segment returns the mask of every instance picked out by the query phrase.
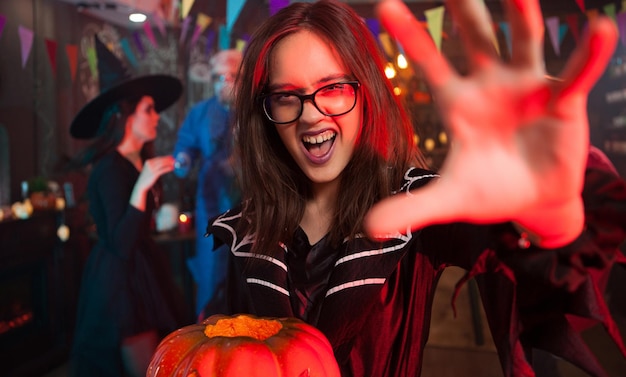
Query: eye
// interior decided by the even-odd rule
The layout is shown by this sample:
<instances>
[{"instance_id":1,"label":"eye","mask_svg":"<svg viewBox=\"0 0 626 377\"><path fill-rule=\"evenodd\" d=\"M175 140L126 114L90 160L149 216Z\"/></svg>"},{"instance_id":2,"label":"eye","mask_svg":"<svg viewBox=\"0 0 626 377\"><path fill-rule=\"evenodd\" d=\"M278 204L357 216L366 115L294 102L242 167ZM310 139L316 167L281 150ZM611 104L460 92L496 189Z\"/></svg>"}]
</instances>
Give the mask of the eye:
<instances>
[{"instance_id":1,"label":"eye","mask_svg":"<svg viewBox=\"0 0 626 377\"><path fill-rule=\"evenodd\" d=\"M347 92L345 91L352 91L352 87L350 85L343 83L334 83L329 85L328 85L319 89L318 94L319 95L328 96L332 96L341 95L345 93Z\"/></svg>"},{"instance_id":2,"label":"eye","mask_svg":"<svg viewBox=\"0 0 626 377\"><path fill-rule=\"evenodd\" d=\"M270 96L270 100L272 104L272 105L279 106L287 106L299 103L299 98L295 95L291 93L275 93Z\"/></svg>"}]
</instances>

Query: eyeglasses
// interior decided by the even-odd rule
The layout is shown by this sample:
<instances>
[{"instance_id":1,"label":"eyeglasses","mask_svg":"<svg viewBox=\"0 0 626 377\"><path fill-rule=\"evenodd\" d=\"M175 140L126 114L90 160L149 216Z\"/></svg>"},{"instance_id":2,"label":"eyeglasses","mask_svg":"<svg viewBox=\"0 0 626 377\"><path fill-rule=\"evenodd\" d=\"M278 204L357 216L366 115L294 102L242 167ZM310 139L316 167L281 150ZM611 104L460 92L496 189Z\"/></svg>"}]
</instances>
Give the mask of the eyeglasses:
<instances>
[{"instance_id":1,"label":"eyeglasses","mask_svg":"<svg viewBox=\"0 0 626 377\"><path fill-rule=\"evenodd\" d=\"M214 83L223 83L227 81L229 82L233 82L237 76L232 74L228 73L226 74L215 74L211 75L211 78Z\"/></svg>"},{"instance_id":2,"label":"eyeglasses","mask_svg":"<svg viewBox=\"0 0 626 377\"><path fill-rule=\"evenodd\" d=\"M356 106L356 93L361 84L357 81L344 81L330 84L322 87L310 94L306 95L302 95L292 92L279 92L271 93L261 96L262 103L265 114L270 121L276 124L285 124L294 122L301 116L305 100L310 100L318 111L327 116L339 116L349 112Z\"/></svg>"}]
</instances>

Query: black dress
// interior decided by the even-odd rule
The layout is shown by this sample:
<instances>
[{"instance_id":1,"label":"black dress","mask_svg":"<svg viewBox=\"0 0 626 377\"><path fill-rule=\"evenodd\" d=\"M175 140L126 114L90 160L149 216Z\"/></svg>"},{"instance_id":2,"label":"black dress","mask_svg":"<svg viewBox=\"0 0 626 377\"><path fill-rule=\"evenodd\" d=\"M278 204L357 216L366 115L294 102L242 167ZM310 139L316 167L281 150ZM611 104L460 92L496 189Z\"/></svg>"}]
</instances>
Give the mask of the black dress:
<instances>
[{"instance_id":1,"label":"black dress","mask_svg":"<svg viewBox=\"0 0 626 377\"><path fill-rule=\"evenodd\" d=\"M81 283L76 325L71 357L71 375L76 376L123 376L121 356L121 342L126 337L156 328L161 336L190 323L183 297L173 281L166 256L151 239L151 213L155 206L153 194L148 195L145 213L128 203L139 173L133 164L116 151L106 155L96 163L90 175L88 186L88 193L90 213L97 228L97 243L91 251L86 262Z\"/></svg>"}]
</instances>

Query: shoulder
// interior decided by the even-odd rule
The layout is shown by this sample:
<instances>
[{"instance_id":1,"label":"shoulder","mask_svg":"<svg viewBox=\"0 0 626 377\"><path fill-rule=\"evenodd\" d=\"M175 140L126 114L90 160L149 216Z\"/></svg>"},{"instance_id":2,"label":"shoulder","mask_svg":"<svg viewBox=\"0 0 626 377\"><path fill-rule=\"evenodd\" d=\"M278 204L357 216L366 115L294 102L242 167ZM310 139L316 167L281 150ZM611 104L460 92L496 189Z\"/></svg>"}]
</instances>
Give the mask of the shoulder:
<instances>
[{"instance_id":1,"label":"shoulder","mask_svg":"<svg viewBox=\"0 0 626 377\"><path fill-rule=\"evenodd\" d=\"M97 171L102 171L106 170L113 169L120 165L122 157L116 151L112 151L107 153L100 158L96 161L92 170L92 174Z\"/></svg>"},{"instance_id":2,"label":"shoulder","mask_svg":"<svg viewBox=\"0 0 626 377\"><path fill-rule=\"evenodd\" d=\"M125 159L116 151L111 151L100 158L94 165L90 173L90 181L101 181L105 182L111 180L115 176L121 176L127 171Z\"/></svg>"},{"instance_id":3,"label":"shoulder","mask_svg":"<svg viewBox=\"0 0 626 377\"><path fill-rule=\"evenodd\" d=\"M399 190L394 193L404 192L424 186L432 180L439 177L439 174L432 171L419 168L409 168L405 173L403 179L403 183Z\"/></svg>"},{"instance_id":4,"label":"shoulder","mask_svg":"<svg viewBox=\"0 0 626 377\"><path fill-rule=\"evenodd\" d=\"M253 242L254 237L247 235L250 223L243 218L242 209L240 205L239 205L209 220L206 230L206 235L213 235L215 239L214 248L217 248L220 244L225 244L229 245L231 249L235 249L241 246L242 243L249 244Z\"/></svg>"},{"instance_id":5,"label":"shoulder","mask_svg":"<svg viewBox=\"0 0 626 377\"><path fill-rule=\"evenodd\" d=\"M198 123L202 118L207 117L211 114L215 112L215 108L219 105L217 103L217 99L212 98L195 103L192 107L191 107L186 117L186 121L187 125L198 125ZM204 128L205 124L200 124Z\"/></svg>"},{"instance_id":6,"label":"shoulder","mask_svg":"<svg viewBox=\"0 0 626 377\"><path fill-rule=\"evenodd\" d=\"M211 98L203 100L199 102L198 102L192 106L191 112L198 113L202 113L206 111L208 109L217 105L217 100L215 97L211 97Z\"/></svg>"}]
</instances>

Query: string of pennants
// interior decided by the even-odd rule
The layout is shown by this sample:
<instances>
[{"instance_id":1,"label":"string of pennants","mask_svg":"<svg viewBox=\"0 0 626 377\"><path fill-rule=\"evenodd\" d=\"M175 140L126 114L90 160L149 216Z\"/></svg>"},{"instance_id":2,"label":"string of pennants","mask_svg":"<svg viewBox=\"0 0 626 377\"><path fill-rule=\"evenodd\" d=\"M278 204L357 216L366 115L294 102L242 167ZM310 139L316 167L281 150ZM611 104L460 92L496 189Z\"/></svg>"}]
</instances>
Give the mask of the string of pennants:
<instances>
[{"instance_id":1,"label":"string of pennants","mask_svg":"<svg viewBox=\"0 0 626 377\"><path fill-rule=\"evenodd\" d=\"M219 42L219 48L230 48L230 31L245 1L241 0L229 0L227 6L227 24L217 26L217 33L213 28L209 28L213 21L211 17L202 13L193 16L188 13L195 0L183 0L181 12L182 20L179 42L181 45L194 46L202 34L206 33L206 43L205 50L207 54L213 49L215 42ZM606 5L601 9L587 9L583 0L575 0L581 12L562 16L546 17L544 20L549 40L556 54L560 56L560 45L567 33L571 32L576 43L579 39L581 27L579 22L581 13L590 21L602 13L614 19L618 28L621 44L626 46L626 0L622 0L619 13L614 3ZM140 33L143 33L154 49L159 46L153 30L155 27L164 37L167 32L164 20L157 14L152 14L150 18L144 22L143 28L132 33L133 49L129 40L125 37L120 40L121 47L131 65L137 66L136 50L141 58L146 54ZM443 21L446 8L442 5L425 11L423 25L428 30L436 45L440 50L443 37L447 35L443 30ZM34 31L22 25L17 25L18 35L20 40L22 69L26 66L35 38ZM380 26L377 19L365 19L369 29L378 39L388 56L393 56L393 42L387 34L380 31ZM44 38L45 47L52 72L56 77L58 42L49 38ZM65 52L67 56L72 82L76 77L78 54L78 46L74 44L65 44ZM290 0L269 0L269 10L270 16L289 4ZM510 52L511 45L509 26L507 22L501 22L493 26L503 32ZM237 39L235 48L243 50L250 37L245 35ZM90 66L96 67L95 51L87 51L87 58ZM0 39L7 24L7 17L0 13ZM499 49L498 43L494 40L494 45Z\"/></svg>"}]
</instances>

